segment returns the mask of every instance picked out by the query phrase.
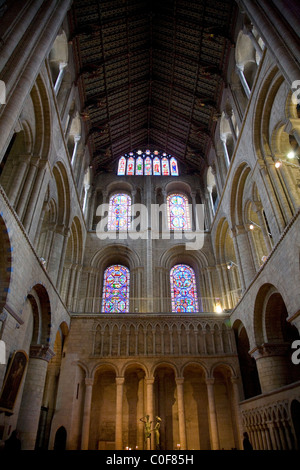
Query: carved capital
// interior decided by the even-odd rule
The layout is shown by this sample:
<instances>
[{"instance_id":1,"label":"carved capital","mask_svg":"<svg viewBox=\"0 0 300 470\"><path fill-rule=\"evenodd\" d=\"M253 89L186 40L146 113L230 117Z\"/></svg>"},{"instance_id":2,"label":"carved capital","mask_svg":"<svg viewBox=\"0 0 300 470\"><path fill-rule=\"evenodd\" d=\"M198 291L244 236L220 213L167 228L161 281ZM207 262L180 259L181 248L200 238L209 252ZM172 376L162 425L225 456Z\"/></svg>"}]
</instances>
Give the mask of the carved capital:
<instances>
[{"instance_id":1,"label":"carved capital","mask_svg":"<svg viewBox=\"0 0 300 470\"><path fill-rule=\"evenodd\" d=\"M44 360L48 362L49 362L51 358L55 355L54 351L48 346L44 345L32 345L30 348L29 357L31 358Z\"/></svg>"}]
</instances>

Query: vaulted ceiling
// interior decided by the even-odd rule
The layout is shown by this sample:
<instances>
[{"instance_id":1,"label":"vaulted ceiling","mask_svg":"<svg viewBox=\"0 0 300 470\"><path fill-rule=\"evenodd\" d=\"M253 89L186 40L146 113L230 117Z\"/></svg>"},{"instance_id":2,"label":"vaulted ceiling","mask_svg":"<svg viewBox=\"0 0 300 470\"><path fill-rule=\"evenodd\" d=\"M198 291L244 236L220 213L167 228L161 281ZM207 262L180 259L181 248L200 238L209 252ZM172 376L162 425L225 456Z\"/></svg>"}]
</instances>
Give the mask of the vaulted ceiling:
<instances>
[{"instance_id":1,"label":"vaulted ceiling","mask_svg":"<svg viewBox=\"0 0 300 470\"><path fill-rule=\"evenodd\" d=\"M69 14L70 36L73 45L78 86L82 107L80 111L86 132L86 141L92 156L92 164L96 172L113 169L116 161L121 155L133 150L146 149L164 151L177 157L188 171L201 173L206 161L219 111L221 93L226 83L226 72L230 50L233 44L233 34L236 18L236 3L232 0L191 0L74 0Z\"/></svg>"}]
</instances>

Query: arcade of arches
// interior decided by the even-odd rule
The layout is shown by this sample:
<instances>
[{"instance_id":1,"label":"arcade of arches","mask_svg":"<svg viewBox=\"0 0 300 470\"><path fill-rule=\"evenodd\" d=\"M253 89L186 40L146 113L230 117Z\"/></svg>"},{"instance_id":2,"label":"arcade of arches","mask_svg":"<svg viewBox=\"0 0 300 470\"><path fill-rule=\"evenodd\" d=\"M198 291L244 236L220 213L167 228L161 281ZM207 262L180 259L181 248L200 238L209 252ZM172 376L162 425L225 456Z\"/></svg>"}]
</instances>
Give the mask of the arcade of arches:
<instances>
[{"instance_id":1,"label":"arcade of arches","mask_svg":"<svg viewBox=\"0 0 300 470\"><path fill-rule=\"evenodd\" d=\"M125 90L120 69L112 69L123 53L98 55L92 65L83 51L101 39L102 50L113 46L114 23L123 14L113 10L114 2L87 1L27 2L0 2L1 43L0 48L0 77L6 88L0 96L0 354L0 413L0 448L16 428L23 449L110 450L118 449L197 450L243 449L243 433L247 431L254 450L300 450L300 333L300 114L295 92L295 81L300 78L299 19L297 1L256 2L245 0L223 3L235 5L228 35L208 32L191 20L201 46L209 48L216 62L223 39L227 52L220 62L221 71L203 61L202 50L195 63L191 42L174 36L173 65L182 59L197 66L199 82L190 94L191 83L186 76L186 86L178 86L179 73L174 73L165 93L172 102L158 95L167 80L158 73L156 46L150 54L154 71L144 83L134 66L138 49L124 47L129 76ZM158 104L171 111L163 132L157 121ZM100 23L87 32L83 8ZM136 168L134 158L118 172L120 157L136 151ZM204 95L216 83L217 100L212 104ZM146 87L149 91L143 107L134 100ZM145 438L145 418L151 420L151 438ZM173 14L173 2L167 1L163 15ZM135 11L130 21L146 21L142 13ZM129 118L118 100L130 101ZM159 443L155 440L154 425L160 417ZM119 8L127 6L126 21L134 2L126 1ZM186 122L185 108L190 109L191 121ZM171 173L171 161L176 162L176 175ZM191 2L195 10L206 2ZM153 118L140 118L139 111ZM114 72L114 86L109 82ZM155 159L155 173L150 169ZM215 10L215 21L221 21Z\"/></svg>"}]
</instances>

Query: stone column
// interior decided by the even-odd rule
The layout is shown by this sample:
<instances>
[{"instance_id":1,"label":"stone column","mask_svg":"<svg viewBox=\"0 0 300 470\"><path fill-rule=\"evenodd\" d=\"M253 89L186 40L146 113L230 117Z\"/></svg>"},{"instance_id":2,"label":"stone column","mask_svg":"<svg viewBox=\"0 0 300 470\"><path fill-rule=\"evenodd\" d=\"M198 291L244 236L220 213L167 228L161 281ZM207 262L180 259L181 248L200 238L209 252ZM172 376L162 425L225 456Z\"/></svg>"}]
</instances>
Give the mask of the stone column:
<instances>
[{"instance_id":1,"label":"stone column","mask_svg":"<svg viewBox=\"0 0 300 470\"><path fill-rule=\"evenodd\" d=\"M61 62L59 64L59 73L54 86L54 91L56 95L58 94L62 81L64 73L65 73L65 69L67 65L67 63Z\"/></svg>"},{"instance_id":2,"label":"stone column","mask_svg":"<svg viewBox=\"0 0 300 470\"><path fill-rule=\"evenodd\" d=\"M240 380L236 377L231 377L231 381L233 390L233 395L232 399L233 403L233 407L235 415L236 428L238 433L238 444L240 449L243 449L242 441L243 425L242 417L240 408L239 404L240 400L239 385L238 387L239 381Z\"/></svg>"},{"instance_id":3,"label":"stone column","mask_svg":"<svg viewBox=\"0 0 300 470\"><path fill-rule=\"evenodd\" d=\"M31 194L29 200L28 204L24 218L23 224L28 233L31 232L32 222L33 213L34 213L40 192L42 184L43 179L45 175L46 169L46 161L41 161L40 159L36 177Z\"/></svg>"},{"instance_id":4,"label":"stone column","mask_svg":"<svg viewBox=\"0 0 300 470\"><path fill-rule=\"evenodd\" d=\"M209 420L210 436L211 446L212 450L219 450L219 443L218 428L216 412L214 393L214 378L207 378L206 381L208 397L208 406Z\"/></svg>"},{"instance_id":5,"label":"stone column","mask_svg":"<svg viewBox=\"0 0 300 470\"><path fill-rule=\"evenodd\" d=\"M74 135L74 146L71 158L71 164L73 168L75 168L77 152L79 143L81 136L79 135Z\"/></svg>"},{"instance_id":6,"label":"stone column","mask_svg":"<svg viewBox=\"0 0 300 470\"><path fill-rule=\"evenodd\" d=\"M223 148L223 152L225 157L226 166L228 170L229 167L230 165L230 160L226 143L226 139L225 136L221 136L221 143Z\"/></svg>"},{"instance_id":7,"label":"stone column","mask_svg":"<svg viewBox=\"0 0 300 470\"><path fill-rule=\"evenodd\" d=\"M29 196L32 189L34 179L35 179L39 162L39 157L31 157L30 163L24 184L22 188L16 209L18 215L21 220L23 219L24 211L25 211Z\"/></svg>"},{"instance_id":8,"label":"stone column","mask_svg":"<svg viewBox=\"0 0 300 470\"><path fill-rule=\"evenodd\" d=\"M249 100L251 93L251 91L247 81L244 74L244 69L243 65L239 64L236 64L236 69L242 85L246 95Z\"/></svg>"},{"instance_id":9,"label":"stone column","mask_svg":"<svg viewBox=\"0 0 300 470\"><path fill-rule=\"evenodd\" d=\"M116 417L115 440L115 450L122 450L123 448L123 426L122 428L123 420L123 390L125 379L124 377L116 377Z\"/></svg>"},{"instance_id":10,"label":"stone column","mask_svg":"<svg viewBox=\"0 0 300 470\"><path fill-rule=\"evenodd\" d=\"M256 273L255 267L249 243L248 234L246 230L243 225L236 225L232 230L233 237L235 240L238 251L239 259L237 264L240 270L241 277L244 281L246 287L249 285Z\"/></svg>"},{"instance_id":11,"label":"stone column","mask_svg":"<svg viewBox=\"0 0 300 470\"><path fill-rule=\"evenodd\" d=\"M92 399L93 379L91 378L86 378L85 381L85 392L84 407L83 414L82 429L81 446L81 450L88 450L89 440L90 425L91 405Z\"/></svg>"},{"instance_id":12,"label":"stone column","mask_svg":"<svg viewBox=\"0 0 300 470\"><path fill-rule=\"evenodd\" d=\"M263 52L256 38L253 33L253 25L251 24L245 24L243 28L243 33L249 37L260 59L262 58Z\"/></svg>"},{"instance_id":13,"label":"stone column","mask_svg":"<svg viewBox=\"0 0 300 470\"><path fill-rule=\"evenodd\" d=\"M267 393L273 391L286 385L289 383L289 379L290 361L287 356L287 352L290 348L290 343L272 343L265 343L251 351L250 354L255 358L261 387L262 393Z\"/></svg>"},{"instance_id":14,"label":"stone column","mask_svg":"<svg viewBox=\"0 0 300 470\"><path fill-rule=\"evenodd\" d=\"M186 444L187 446L186 439L185 416L184 403L184 395L183 390L184 378L176 378L177 393L178 409L179 432L179 435L181 450L186 450Z\"/></svg>"},{"instance_id":15,"label":"stone column","mask_svg":"<svg viewBox=\"0 0 300 470\"><path fill-rule=\"evenodd\" d=\"M149 415L149 420L152 421L154 420L154 413L153 398L154 378L149 378L151 379L145 379L146 385L146 415ZM150 439L147 439L147 450L150 450ZM152 447L154 447L154 442L152 442Z\"/></svg>"},{"instance_id":16,"label":"stone column","mask_svg":"<svg viewBox=\"0 0 300 470\"><path fill-rule=\"evenodd\" d=\"M20 433L22 445L22 450L34 450L36 441L43 395L48 364L49 361L54 354L50 347L42 345L30 346L29 359L26 376L18 419L17 429Z\"/></svg>"},{"instance_id":17,"label":"stone column","mask_svg":"<svg viewBox=\"0 0 300 470\"><path fill-rule=\"evenodd\" d=\"M15 158L13 168L12 175L10 179L9 187L7 193L9 199L12 206L16 206L18 196L20 192L24 178L27 172L31 157L28 153L24 155L20 155Z\"/></svg>"},{"instance_id":18,"label":"stone column","mask_svg":"<svg viewBox=\"0 0 300 470\"><path fill-rule=\"evenodd\" d=\"M224 112L225 117L229 124L230 128L233 138L235 144L236 144L237 138L237 136L236 131L234 127L232 118L233 114L233 111L231 110L229 110Z\"/></svg>"}]
</instances>

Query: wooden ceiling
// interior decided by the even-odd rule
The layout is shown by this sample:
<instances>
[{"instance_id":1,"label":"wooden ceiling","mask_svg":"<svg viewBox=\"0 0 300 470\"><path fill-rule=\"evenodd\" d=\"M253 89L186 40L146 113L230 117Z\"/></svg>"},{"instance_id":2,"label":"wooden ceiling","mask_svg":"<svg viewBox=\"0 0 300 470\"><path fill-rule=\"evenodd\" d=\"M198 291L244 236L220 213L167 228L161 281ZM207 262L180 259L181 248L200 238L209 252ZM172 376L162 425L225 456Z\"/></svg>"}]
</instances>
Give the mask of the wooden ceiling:
<instances>
[{"instance_id":1,"label":"wooden ceiling","mask_svg":"<svg viewBox=\"0 0 300 470\"><path fill-rule=\"evenodd\" d=\"M219 111L220 100L225 81L229 53L233 43L233 34L236 18L236 2L229 0L197 0L193 1L175 0L74 0L69 14L70 34L69 40L73 45L78 87L81 99L81 116L85 126L86 138L92 157L92 164L96 172L111 171L120 156L133 150L146 149L163 151L173 155L183 164L188 172L202 172L212 141L212 137Z\"/></svg>"}]
</instances>

